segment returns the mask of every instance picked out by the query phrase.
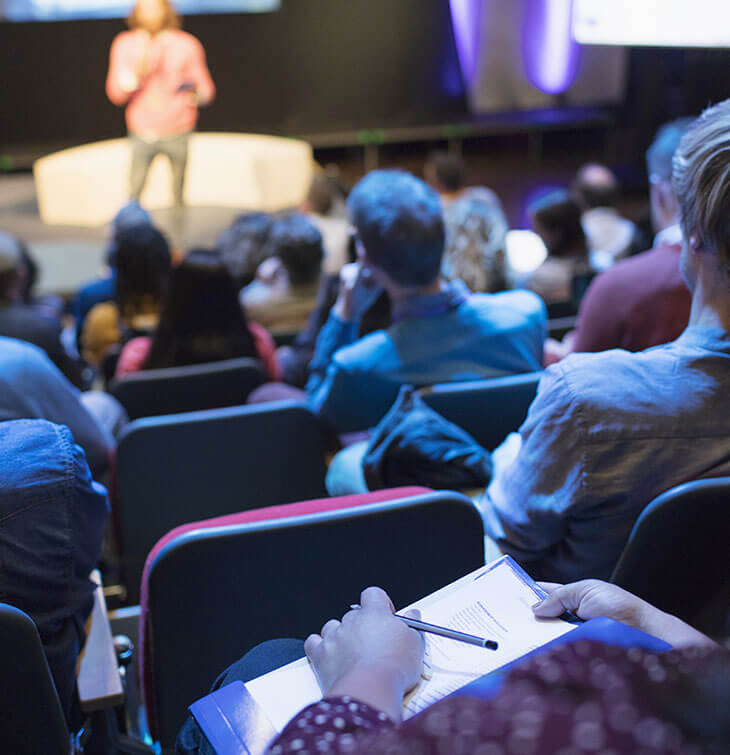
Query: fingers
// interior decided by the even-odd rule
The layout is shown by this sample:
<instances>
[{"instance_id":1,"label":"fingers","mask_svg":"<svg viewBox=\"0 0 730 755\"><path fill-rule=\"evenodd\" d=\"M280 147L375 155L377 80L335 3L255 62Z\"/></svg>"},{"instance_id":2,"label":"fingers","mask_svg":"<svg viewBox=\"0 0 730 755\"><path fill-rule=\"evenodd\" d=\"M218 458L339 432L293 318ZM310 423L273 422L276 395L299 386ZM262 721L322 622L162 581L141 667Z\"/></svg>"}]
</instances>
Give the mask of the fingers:
<instances>
[{"instance_id":1,"label":"fingers","mask_svg":"<svg viewBox=\"0 0 730 755\"><path fill-rule=\"evenodd\" d=\"M402 612L402 615L407 617L416 619L421 620L421 613L419 609L413 608L406 611Z\"/></svg>"},{"instance_id":2,"label":"fingers","mask_svg":"<svg viewBox=\"0 0 730 755\"><path fill-rule=\"evenodd\" d=\"M385 591L378 587L367 587L361 594L361 605L363 609L385 609L392 613L396 612L392 602Z\"/></svg>"},{"instance_id":3,"label":"fingers","mask_svg":"<svg viewBox=\"0 0 730 755\"><path fill-rule=\"evenodd\" d=\"M320 633L322 638L325 639L340 627L341 623L338 619L331 619L323 626Z\"/></svg>"},{"instance_id":4,"label":"fingers","mask_svg":"<svg viewBox=\"0 0 730 755\"><path fill-rule=\"evenodd\" d=\"M542 588L546 593L550 594L559 587L564 586L560 583L548 582L537 582L538 586Z\"/></svg>"},{"instance_id":5,"label":"fingers","mask_svg":"<svg viewBox=\"0 0 730 755\"><path fill-rule=\"evenodd\" d=\"M556 617L567 611L575 612L578 608L585 593L590 584L590 580L583 580L583 581L555 587L549 594L547 598L533 607L533 611L536 616L545 618L550 617Z\"/></svg>"},{"instance_id":6,"label":"fingers","mask_svg":"<svg viewBox=\"0 0 730 755\"><path fill-rule=\"evenodd\" d=\"M318 634L309 634L304 643L304 648L306 656L311 659L313 655L318 649L322 642L322 637Z\"/></svg>"}]
</instances>

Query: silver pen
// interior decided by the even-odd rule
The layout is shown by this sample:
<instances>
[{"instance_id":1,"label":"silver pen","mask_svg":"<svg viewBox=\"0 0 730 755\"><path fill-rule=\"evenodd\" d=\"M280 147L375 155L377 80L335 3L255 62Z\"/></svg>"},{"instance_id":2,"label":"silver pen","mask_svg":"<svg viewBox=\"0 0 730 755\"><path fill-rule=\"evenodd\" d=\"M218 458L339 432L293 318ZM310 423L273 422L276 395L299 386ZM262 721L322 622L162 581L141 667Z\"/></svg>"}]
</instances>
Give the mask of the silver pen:
<instances>
[{"instance_id":1,"label":"silver pen","mask_svg":"<svg viewBox=\"0 0 730 755\"><path fill-rule=\"evenodd\" d=\"M487 639L448 628L432 624L416 619L400 615L396 613L395 616L403 621L408 626L419 631L427 632L435 635L492 650L498 650L498 644L495 640ZM351 604L350 609L357 610L362 607L358 604Z\"/></svg>"}]
</instances>

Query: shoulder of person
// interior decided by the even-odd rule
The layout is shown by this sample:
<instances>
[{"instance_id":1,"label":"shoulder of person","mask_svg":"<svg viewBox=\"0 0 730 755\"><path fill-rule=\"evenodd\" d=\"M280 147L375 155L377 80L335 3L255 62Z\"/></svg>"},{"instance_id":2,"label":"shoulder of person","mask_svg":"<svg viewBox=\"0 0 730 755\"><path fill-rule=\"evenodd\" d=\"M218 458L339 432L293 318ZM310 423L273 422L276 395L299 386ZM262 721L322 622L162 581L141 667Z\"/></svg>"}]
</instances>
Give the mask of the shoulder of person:
<instances>
[{"instance_id":1,"label":"shoulder of person","mask_svg":"<svg viewBox=\"0 0 730 755\"><path fill-rule=\"evenodd\" d=\"M492 294L484 293L476 293L469 297L468 302L478 308L492 309L496 307L521 313L527 316L538 316L546 320L547 315L544 303L538 295L528 289L516 289Z\"/></svg>"},{"instance_id":2,"label":"shoulder of person","mask_svg":"<svg viewBox=\"0 0 730 755\"><path fill-rule=\"evenodd\" d=\"M354 342L338 349L333 356L332 360L335 365L341 369L348 372L374 373L381 372L388 369L395 351L393 341L386 330L377 330L366 335Z\"/></svg>"},{"instance_id":3,"label":"shoulder of person","mask_svg":"<svg viewBox=\"0 0 730 755\"><path fill-rule=\"evenodd\" d=\"M169 34L173 35L174 39L179 40L180 42L185 44L192 49L203 51L203 45L197 37L190 33L181 29L175 29L168 32Z\"/></svg>"}]
</instances>

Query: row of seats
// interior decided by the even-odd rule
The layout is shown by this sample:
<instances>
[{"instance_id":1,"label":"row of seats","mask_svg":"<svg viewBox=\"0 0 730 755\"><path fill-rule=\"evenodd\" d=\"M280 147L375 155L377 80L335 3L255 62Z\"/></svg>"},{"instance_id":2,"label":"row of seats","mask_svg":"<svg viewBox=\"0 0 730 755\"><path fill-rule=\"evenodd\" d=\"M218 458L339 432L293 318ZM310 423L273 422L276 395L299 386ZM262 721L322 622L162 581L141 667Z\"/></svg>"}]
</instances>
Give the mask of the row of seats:
<instances>
[{"instance_id":1,"label":"row of seats","mask_svg":"<svg viewBox=\"0 0 730 755\"><path fill-rule=\"evenodd\" d=\"M191 701L206 693L214 676L256 644L272 637L303 637L326 616L338 616L363 585L374 583L385 587L397 605L405 605L483 564L483 533L480 513L469 499L455 492L435 492L420 488L402 488L340 498L321 499L253 510L182 525L163 536L150 552L145 565L141 592L139 669L150 732L166 752L171 747ZM717 634L723 627L730 604L730 569L723 544L730 518L725 500L730 492L730 478L689 482L655 499L640 516L611 580L705 631ZM34 625L15 609L0 605L0 639L10 660L4 667L4 690L35 689L35 706L19 706L9 699L3 702L3 710L15 710L10 736L35 748L18 751L65 752L58 743L68 736ZM38 728L39 712L48 726ZM19 665L10 661L21 656L26 661ZM140 752L132 742L126 752Z\"/></svg>"}]
</instances>

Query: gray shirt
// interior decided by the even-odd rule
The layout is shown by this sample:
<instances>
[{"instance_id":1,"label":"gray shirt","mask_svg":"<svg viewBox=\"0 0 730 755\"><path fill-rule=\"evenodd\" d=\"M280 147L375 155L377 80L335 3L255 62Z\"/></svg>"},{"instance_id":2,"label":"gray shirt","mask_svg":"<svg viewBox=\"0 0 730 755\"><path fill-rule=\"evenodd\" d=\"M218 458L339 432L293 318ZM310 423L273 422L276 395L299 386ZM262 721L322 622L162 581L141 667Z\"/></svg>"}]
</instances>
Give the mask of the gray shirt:
<instances>
[{"instance_id":1,"label":"gray shirt","mask_svg":"<svg viewBox=\"0 0 730 755\"><path fill-rule=\"evenodd\" d=\"M486 533L538 578L566 582L587 578L609 578L636 519L645 506L658 495L680 483L703 477L730 475L730 334L719 328L690 327L674 342L634 354L619 349L595 354L576 354L547 369L520 434L523 442L515 460L494 478L482 502Z\"/></svg>"}]
</instances>

